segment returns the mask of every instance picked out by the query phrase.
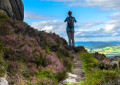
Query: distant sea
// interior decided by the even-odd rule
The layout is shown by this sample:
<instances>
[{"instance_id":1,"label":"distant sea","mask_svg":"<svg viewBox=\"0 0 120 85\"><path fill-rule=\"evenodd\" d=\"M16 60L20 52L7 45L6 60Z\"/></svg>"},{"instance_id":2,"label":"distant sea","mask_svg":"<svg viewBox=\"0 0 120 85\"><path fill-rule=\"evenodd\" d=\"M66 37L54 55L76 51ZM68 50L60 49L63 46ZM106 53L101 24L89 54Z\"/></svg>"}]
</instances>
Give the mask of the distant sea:
<instances>
[{"instance_id":1,"label":"distant sea","mask_svg":"<svg viewBox=\"0 0 120 85\"><path fill-rule=\"evenodd\" d=\"M120 42L115 41L105 42L95 42L89 41L91 42L76 42L75 45L78 46L83 46L87 49L90 50L88 49L92 49L96 51L97 50L99 52L106 54L107 57L111 57L118 56L120 55L120 49L119 45L120 47Z\"/></svg>"}]
</instances>

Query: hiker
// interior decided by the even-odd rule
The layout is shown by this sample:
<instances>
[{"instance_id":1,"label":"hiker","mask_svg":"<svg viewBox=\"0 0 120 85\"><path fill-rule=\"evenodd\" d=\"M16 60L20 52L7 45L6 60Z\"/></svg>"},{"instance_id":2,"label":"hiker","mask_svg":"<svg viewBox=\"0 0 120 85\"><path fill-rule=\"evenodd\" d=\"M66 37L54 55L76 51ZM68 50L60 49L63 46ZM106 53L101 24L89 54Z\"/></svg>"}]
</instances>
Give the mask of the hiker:
<instances>
[{"instance_id":1,"label":"hiker","mask_svg":"<svg viewBox=\"0 0 120 85\"><path fill-rule=\"evenodd\" d=\"M68 15L64 22L68 21L67 22L67 26L66 30L67 32L69 44L70 47L74 47L75 46L74 37L74 21L76 24L76 20L75 17L72 16L72 12L70 11L69 10ZM72 40L72 44L71 46L71 42Z\"/></svg>"}]
</instances>

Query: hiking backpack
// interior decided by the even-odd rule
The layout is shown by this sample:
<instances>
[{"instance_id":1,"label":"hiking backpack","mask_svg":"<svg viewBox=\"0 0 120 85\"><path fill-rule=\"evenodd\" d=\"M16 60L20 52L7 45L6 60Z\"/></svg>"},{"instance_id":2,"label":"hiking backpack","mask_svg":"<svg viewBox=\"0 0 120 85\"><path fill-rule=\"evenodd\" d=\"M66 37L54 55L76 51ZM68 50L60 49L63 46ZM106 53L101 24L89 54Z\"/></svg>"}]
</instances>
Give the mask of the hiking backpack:
<instances>
[{"instance_id":1,"label":"hiking backpack","mask_svg":"<svg viewBox=\"0 0 120 85\"><path fill-rule=\"evenodd\" d=\"M70 28L74 27L74 24L73 17L69 17L68 20L68 27Z\"/></svg>"}]
</instances>

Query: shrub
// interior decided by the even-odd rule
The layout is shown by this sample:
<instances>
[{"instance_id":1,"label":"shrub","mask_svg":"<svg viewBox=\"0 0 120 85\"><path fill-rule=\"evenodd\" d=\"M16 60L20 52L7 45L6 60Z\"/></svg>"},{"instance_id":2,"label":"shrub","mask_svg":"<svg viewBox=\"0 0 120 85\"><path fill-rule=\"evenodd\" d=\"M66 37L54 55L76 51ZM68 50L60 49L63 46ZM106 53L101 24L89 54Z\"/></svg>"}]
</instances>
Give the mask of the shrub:
<instances>
[{"instance_id":1,"label":"shrub","mask_svg":"<svg viewBox=\"0 0 120 85\"><path fill-rule=\"evenodd\" d=\"M120 60L118 63L119 69L120 71Z\"/></svg>"},{"instance_id":2,"label":"shrub","mask_svg":"<svg viewBox=\"0 0 120 85\"><path fill-rule=\"evenodd\" d=\"M0 67L0 77L3 77L5 74L4 70Z\"/></svg>"},{"instance_id":3,"label":"shrub","mask_svg":"<svg viewBox=\"0 0 120 85\"><path fill-rule=\"evenodd\" d=\"M45 61L46 61L44 57L42 52L41 51L40 56L37 57L35 61L35 63L37 64L37 68L40 64L41 65L45 66Z\"/></svg>"},{"instance_id":4,"label":"shrub","mask_svg":"<svg viewBox=\"0 0 120 85\"><path fill-rule=\"evenodd\" d=\"M13 33L13 30L11 26L7 23L3 23L1 24L0 25L0 35L3 36L9 35Z\"/></svg>"},{"instance_id":5,"label":"shrub","mask_svg":"<svg viewBox=\"0 0 120 85\"><path fill-rule=\"evenodd\" d=\"M40 78L38 83L36 84L39 85L57 85L56 82L48 78Z\"/></svg>"},{"instance_id":6,"label":"shrub","mask_svg":"<svg viewBox=\"0 0 120 85\"><path fill-rule=\"evenodd\" d=\"M71 60L68 58L63 58L63 65L66 67L67 71L71 71L72 69L73 64Z\"/></svg>"},{"instance_id":7,"label":"shrub","mask_svg":"<svg viewBox=\"0 0 120 85\"><path fill-rule=\"evenodd\" d=\"M48 54L50 53L50 49L47 47L46 46L45 53Z\"/></svg>"},{"instance_id":8,"label":"shrub","mask_svg":"<svg viewBox=\"0 0 120 85\"><path fill-rule=\"evenodd\" d=\"M3 50L3 46L1 42L0 43L0 54Z\"/></svg>"},{"instance_id":9,"label":"shrub","mask_svg":"<svg viewBox=\"0 0 120 85\"><path fill-rule=\"evenodd\" d=\"M82 51L87 52L87 50L83 47L85 46L78 46L74 48L74 50L76 53Z\"/></svg>"},{"instance_id":10,"label":"shrub","mask_svg":"<svg viewBox=\"0 0 120 85\"><path fill-rule=\"evenodd\" d=\"M9 60L16 60L16 56L14 54L14 49L10 47L11 48L5 48L4 51L4 56L3 54L4 58L4 59Z\"/></svg>"},{"instance_id":11,"label":"shrub","mask_svg":"<svg viewBox=\"0 0 120 85\"><path fill-rule=\"evenodd\" d=\"M116 68L118 66L115 66L115 64L108 60L103 60L98 63L98 67L103 70L104 69L108 70L109 69Z\"/></svg>"},{"instance_id":12,"label":"shrub","mask_svg":"<svg viewBox=\"0 0 120 85\"><path fill-rule=\"evenodd\" d=\"M65 56L68 57L70 57L69 52L65 49L59 49L59 52Z\"/></svg>"},{"instance_id":13,"label":"shrub","mask_svg":"<svg viewBox=\"0 0 120 85\"><path fill-rule=\"evenodd\" d=\"M7 71L11 73L16 73L20 70L21 66L19 62L15 61L9 63Z\"/></svg>"}]
</instances>

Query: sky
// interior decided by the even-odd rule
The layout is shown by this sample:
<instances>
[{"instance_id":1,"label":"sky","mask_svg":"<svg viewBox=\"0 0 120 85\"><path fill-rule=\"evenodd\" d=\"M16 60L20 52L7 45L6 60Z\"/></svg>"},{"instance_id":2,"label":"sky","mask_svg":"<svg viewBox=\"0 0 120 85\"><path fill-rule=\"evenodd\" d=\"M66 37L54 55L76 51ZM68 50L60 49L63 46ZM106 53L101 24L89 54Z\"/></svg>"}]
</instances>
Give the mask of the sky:
<instances>
[{"instance_id":1,"label":"sky","mask_svg":"<svg viewBox=\"0 0 120 85\"><path fill-rule=\"evenodd\" d=\"M55 33L59 35L67 40L68 40L68 38L66 32L66 24L64 21L67 16L68 11L72 11L73 12L73 16L76 18L77 22L75 25L75 40L76 42L89 41L120 41L120 8L119 3L120 5L120 0L33 0L23 0L25 13L24 21L36 29L40 30L46 30L46 32L51 32Z\"/></svg>"}]
</instances>

